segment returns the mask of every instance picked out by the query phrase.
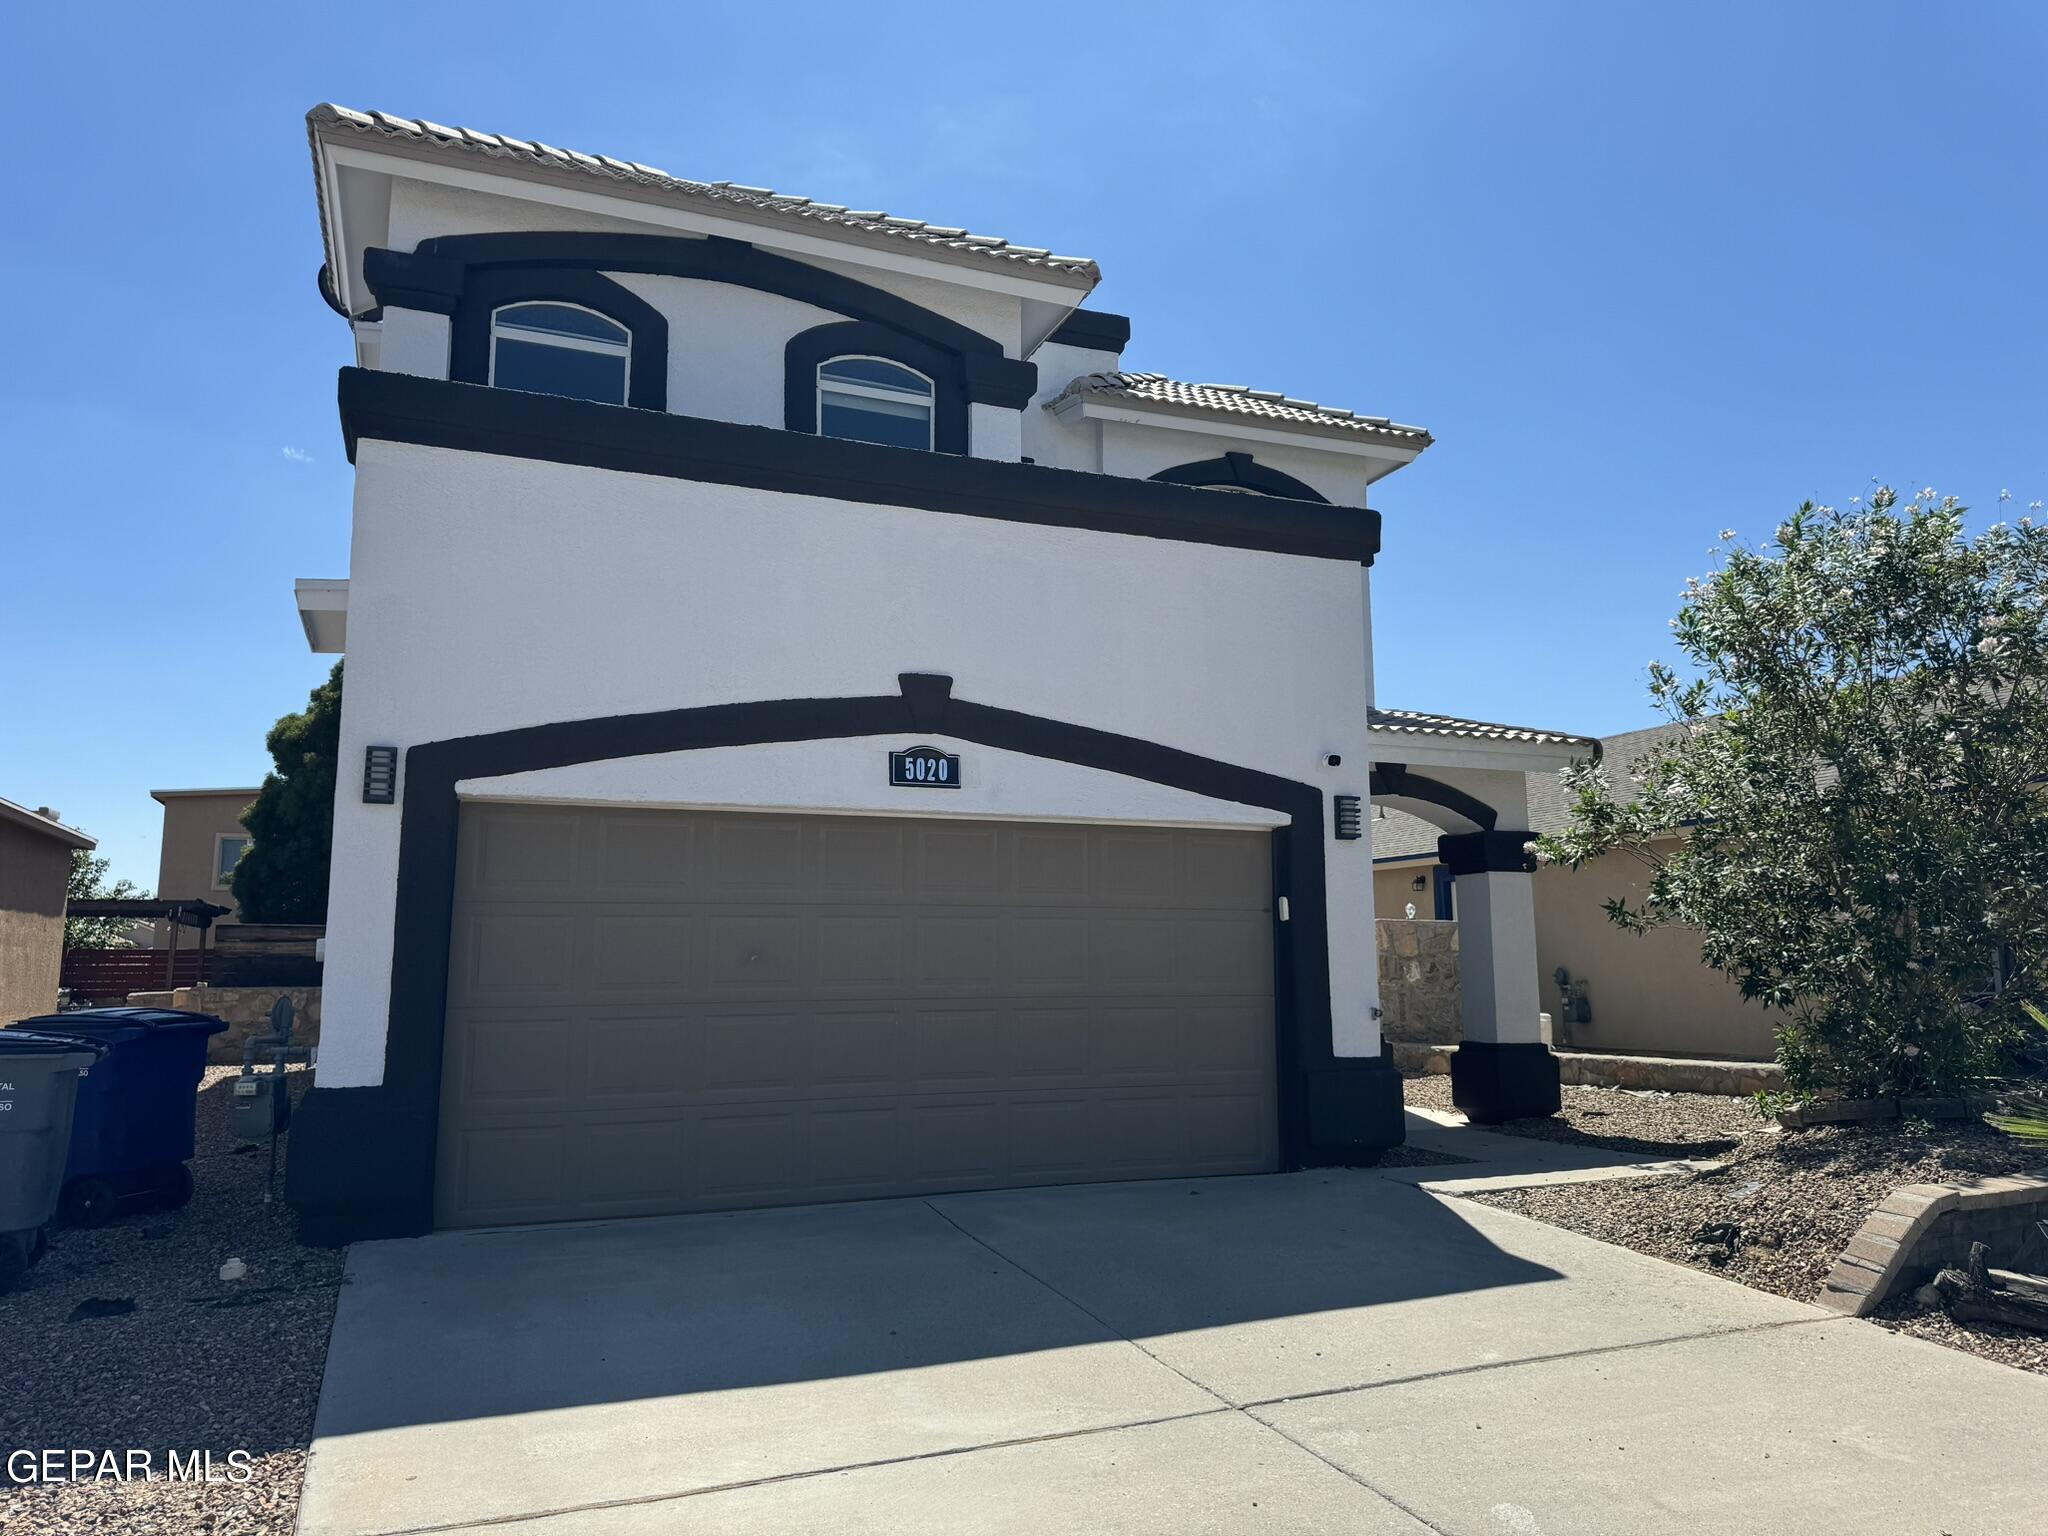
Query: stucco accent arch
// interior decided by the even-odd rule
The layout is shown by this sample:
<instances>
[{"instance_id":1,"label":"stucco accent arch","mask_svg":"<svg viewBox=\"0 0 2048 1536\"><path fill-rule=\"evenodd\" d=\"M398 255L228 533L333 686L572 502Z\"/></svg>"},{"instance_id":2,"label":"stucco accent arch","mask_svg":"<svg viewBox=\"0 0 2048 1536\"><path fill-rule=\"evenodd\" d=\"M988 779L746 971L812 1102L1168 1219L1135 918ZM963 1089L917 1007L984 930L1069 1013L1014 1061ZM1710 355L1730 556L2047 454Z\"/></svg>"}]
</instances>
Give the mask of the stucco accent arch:
<instances>
[{"instance_id":1,"label":"stucco accent arch","mask_svg":"<svg viewBox=\"0 0 2048 1536\"><path fill-rule=\"evenodd\" d=\"M391 979L383 1078L377 1086L317 1089L308 1097L289 1174L289 1195L308 1230L331 1240L425 1232L431 1227L449 948L455 885L460 782L611 759L705 748L923 732L1139 778L1207 797L1265 807L1288 818L1272 832L1275 895L1289 898L1289 920L1275 923L1274 988L1282 1163L1288 1167L1369 1158L1402 1139L1399 1082L1385 1056L1338 1059L1333 1044L1325 874L1325 795L1317 786L1117 733L954 698L949 675L906 673L897 694L728 704L546 724L416 745L405 753Z\"/></svg>"}]
</instances>

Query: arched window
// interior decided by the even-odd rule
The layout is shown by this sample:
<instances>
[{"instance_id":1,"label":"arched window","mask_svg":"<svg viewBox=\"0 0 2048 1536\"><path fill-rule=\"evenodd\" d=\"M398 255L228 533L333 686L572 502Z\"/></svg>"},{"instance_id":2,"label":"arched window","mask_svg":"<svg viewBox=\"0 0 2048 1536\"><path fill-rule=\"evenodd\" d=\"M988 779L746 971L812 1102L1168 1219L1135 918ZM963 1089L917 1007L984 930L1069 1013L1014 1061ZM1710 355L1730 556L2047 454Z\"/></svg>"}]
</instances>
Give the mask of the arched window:
<instances>
[{"instance_id":1,"label":"arched window","mask_svg":"<svg viewBox=\"0 0 2048 1536\"><path fill-rule=\"evenodd\" d=\"M505 305L492 311L489 383L497 387L621 405L626 404L632 336L623 326L591 310L569 304L536 302Z\"/></svg>"},{"instance_id":2,"label":"arched window","mask_svg":"<svg viewBox=\"0 0 2048 1536\"><path fill-rule=\"evenodd\" d=\"M825 360L817 366L817 432L822 436L926 450L933 449L934 383L929 377L896 363L875 357L845 356Z\"/></svg>"}]
</instances>

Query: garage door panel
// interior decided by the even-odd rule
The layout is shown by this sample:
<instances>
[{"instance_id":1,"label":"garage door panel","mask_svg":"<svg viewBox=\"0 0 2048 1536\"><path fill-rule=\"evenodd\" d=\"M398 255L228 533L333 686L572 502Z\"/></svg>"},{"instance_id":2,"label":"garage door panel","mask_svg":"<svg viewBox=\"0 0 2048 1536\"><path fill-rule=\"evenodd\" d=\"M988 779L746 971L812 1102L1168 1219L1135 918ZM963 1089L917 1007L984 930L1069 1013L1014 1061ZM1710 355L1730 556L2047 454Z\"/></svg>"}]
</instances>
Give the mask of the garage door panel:
<instances>
[{"instance_id":1,"label":"garage door panel","mask_svg":"<svg viewBox=\"0 0 2048 1536\"><path fill-rule=\"evenodd\" d=\"M564 1174L571 1126L557 1123L469 1128L460 1135L455 1148L453 1175L456 1207L483 1222L524 1220L528 1211L554 1211L563 1207L568 1190Z\"/></svg>"},{"instance_id":2,"label":"garage door panel","mask_svg":"<svg viewBox=\"0 0 2048 1536\"><path fill-rule=\"evenodd\" d=\"M472 888L486 887L503 899L550 898L576 886L580 837L577 811L537 811L530 808L492 807L477 817L464 817L465 845L471 855L463 872Z\"/></svg>"},{"instance_id":3,"label":"garage door panel","mask_svg":"<svg viewBox=\"0 0 2048 1536\"><path fill-rule=\"evenodd\" d=\"M1020 1087L1051 1087L1064 1083L1076 1085L1088 1081L1093 1074L1092 1045L1096 1032L1094 1007L1079 1004L1067 1006L1017 1006L1011 1012L1010 1080Z\"/></svg>"},{"instance_id":4,"label":"garage door panel","mask_svg":"<svg viewBox=\"0 0 2048 1536\"><path fill-rule=\"evenodd\" d=\"M447 1226L765 1205L1065 1181L1268 1170L1276 1156L1269 840L1263 833L583 808L575 810L465 805L450 975L437 1218ZM573 875L550 892L539 887L563 869L565 825Z\"/></svg>"},{"instance_id":5,"label":"garage door panel","mask_svg":"<svg viewBox=\"0 0 2048 1536\"><path fill-rule=\"evenodd\" d=\"M1008 973L1005 924L997 917L964 915L944 916L922 914L911 917L915 932L915 986L922 991L992 989L1000 987Z\"/></svg>"},{"instance_id":6,"label":"garage door panel","mask_svg":"<svg viewBox=\"0 0 2048 1536\"><path fill-rule=\"evenodd\" d=\"M1090 982L1109 991L1179 991L1177 921L1167 917L1105 915L1090 926Z\"/></svg>"},{"instance_id":7,"label":"garage door panel","mask_svg":"<svg viewBox=\"0 0 2048 1536\"><path fill-rule=\"evenodd\" d=\"M752 895L798 892L803 886L804 864L803 828L789 818L720 816L707 826L711 848L708 879L701 889L704 895L742 899Z\"/></svg>"},{"instance_id":8,"label":"garage door panel","mask_svg":"<svg viewBox=\"0 0 2048 1536\"><path fill-rule=\"evenodd\" d=\"M1000 894L999 849L1000 834L996 824L966 822L950 825L915 823L918 889L927 895L992 899Z\"/></svg>"},{"instance_id":9,"label":"garage door panel","mask_svg":"<svg viewBox=\"0 0 2048 1536\"><path fill-rule=\"evenodd\" d=\"M816 984L821 996L839 995L849 989L877 990L900 996L912 983L911 937L900 917L889 914L826 915L815 917L817 963Z\"/></svg>"},{"instance_id":10,"label":"garage door panel","mask_svg":"<svg viewBox=\"0 0 2048 1536\"><path fill-rule=\"evenodd\" d=\"M587 986L594 994L611 996L649 990L665 995L697 985L702 971L695 914L685 910L649 912L629 909L594 913L591 920L591 958Z\"/></svg>"},{"instance_id":11,"label":"garage door panel","mask_svg":"<svg viewBox=\"0 0 2048 1536\"><path fill-rule=\"evenodd\" d=\"M559 1016L528 1010L515 1015L474 1012L453 1025L467 1037L461 1055L460 1090L465 1100L480 1110L529 1113L538 1105L567 1106L582 1097L582 1053L564 1052L564 1022Z\"/></svg>"},{"instance_id":12,"label":"garage door panel","mask_svg":"<svg viewBox=\"0 0 2048 1536\"><path fill-rule=\"evenodd\" d=\"M713 993L758 992L773 988L794 988L806 980L807 922L798 912L760 909L715 911L702 918L705 987Z\"/></svg>"},{"instance_id":13,"label":"garage door panel","mask_svg":"<svg viewBox=\"0 0 2048 1536\"><path fill-rule=\"evenodd\" d=\"M891 1009L867 1011L826 1010L815 1016L808 1037L811 1049L809 1079L813 1091L822 1095L893 1093L899 1089L903 1065L910 1047L910 1020L901 1010Z\"/></svg>"},{"instance_id":14,"label":"garage door panel","mask_svg":"<svg viewBox=\"0 0 2048 1536\"><path fill-rule=\"evenodd\" d=\"M711 1012L690 1020L687 1027L699 1044L698 1069L684 1091L712 1102L803 1094L809 1087L811 1017L805 1013L747 1012Z\"/></svg>"},{"instance_id":15,"label":"garage door panel","mask_svg":"<svg viewBox=\"0 0 2048 1536\"><path fill-rule=\"evenodd\" d=\"M590 1122L577 1127L567 1159L569 1177L565 1192L571 1205L634 1208L661 1201L688 1156L689 1122L668 1116Z\"/></svg>"},{"instance_id":16,"label":"garage door panel","mask_svg":"<svg viewBox=\"0 0 2048 1536\"><path fill-rule=\"evenodd\" d=\"M572 995L577 986L578 922L556 916L487 910L472 916L457 951L469 992L480 999L514 1000L546 993Z\"/></svg>"},{"instance_id":17,"label":"garage door panel","mask_svg":"<svg viewBox=\"0 0 2048 1536\"><path fill-rule=\"evenodd\" d=\"M854 896L901 898L907 894L908 848L909 829L907 823L862 821L849 818L825 818L817 830L818 858L818 891L827 898Z\"/></svg>"},{"instance_id":18,"label":"garage door panel","mask_svg":"<svg viewBox=\"0 0 2048 1536\"><path fill-rule=\"evenodd\" d=\"M647 899L664 900L701 884L697 845L701 824L695 820L591 811L594 830L584 838L585 855L581 865L581 889L597 899L620 900Z\"/></svg>"},{"instance_id":19,"label":"garage door panel","mask_svg":"<svg viewBox=\"0 0 2048 1536\"><path fill-rule=\"evenodd\" d=\"M1190 832L1184 840L1181 900L1188 906L1247 909L1265 914L1269 903L1261 897L1267 877L1269 850L1262 840L1237 834Z\"/></svg>"},{"instance_id":20,"label":"garage door panel","mask_svg":"<svg viewBox=\"0 0 2048 1536\"><path fill-rule=\"evenodd\" d=\"M955 1005L919 1008L911 1014L911 1049L906 1087L914 1091L941 1091L991 1087L1006 1081L1009 1070L1009 1037L1004 1025L1004 1010L992 1005Z\"/></svg>"},{"instance_id":21,"label":"garage door panel","mask_svg":"<svg viewBox=\"0 0 2048 1536\"><path fill-rule=\"evenodd\" d=\"M708 1203L786 1203L804 1186L797 1176L803 1160L803 1110L796 1105L737 1107L708 1111L698 1118L688 1141L692 1188Z\"/></svg>"},{"instance_id":22,"label":"garage door panel","mask_svg":"<svg viewBox=\"0 0 2048 1536\"><path fill-rule=\"evenodd\" d=\"M1007 972L1013 987L1020 993L1059 993L1085 990L1089 981L1089 952L1090 922L1084 918L1031 911L1013 920L1008 929L1010 951Z\"/></svg>"},{"instance_id":23,"label":"garage door panel","mask_svg":"<svg viewBox=\"0 0 2048 1536\"><path fill-rule=\"evenodd\" d=\"M1269 920L1264 913L1241 916L1194 917L1173 925L1176 948L1173 964L1185 990L1196 995L1221 993L1258 994L1270 990L1272 970L1272 944Z\"/></svg>"},{"instance_id":24,"label":"garage door panel","mask_svg":"<svg viewBox=\"0 0 2048 1536\"><path fill-rule=\"evenodd\" d=\"M1270 1029L1270 1007L1261 1000L1183 1006L1177 1017L1184 1044L1183 1062L1186 1073L1195 1081L1218 1078L1240 1078L1255 1085L1262 1084L1271 1067L1271 1051L1259 1037Z\"/></svg>"},{"instance_id":25,"label":"garage door panel","mask_svg":"<svg viewBox=\"0 0 2048 1536\"><path fill-rule=\"evenodd\" d=\"M1089 843L1087 830L1079 828L1024 828L1018 828L1012 839L1014 873L1011 893L1024 901L1086 902L1089 883Z\"/></svg>"},{"instance_id":26,"label":"garage door panel","mask_svg":"<svg viewBox=\"0 0 2048 1536\"><path fill-rule=\"evenodd\" d=\"M594 1106L657 1100L675 1101L685 1085L700 1077L702 1066L696 1036L685 1020L670 1012L647 1014L592 1013L578 1020L569 1033L585 1063L582 1074L587 1086L587 1099ZM554 1043L559 1055L563 1043L559 1036Z\"/></svg>"}]
</instances>

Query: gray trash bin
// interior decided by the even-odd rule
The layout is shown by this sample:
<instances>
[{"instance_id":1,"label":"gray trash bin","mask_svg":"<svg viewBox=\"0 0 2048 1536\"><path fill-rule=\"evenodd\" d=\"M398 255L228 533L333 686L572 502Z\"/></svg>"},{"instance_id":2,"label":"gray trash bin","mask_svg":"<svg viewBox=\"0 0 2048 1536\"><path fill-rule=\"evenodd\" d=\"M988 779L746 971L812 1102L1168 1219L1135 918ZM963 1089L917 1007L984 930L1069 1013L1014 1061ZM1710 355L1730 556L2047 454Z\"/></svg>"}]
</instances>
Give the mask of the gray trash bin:
<instances>
[{"instance_id":1,"label":"gray trash bin","mask_svg":"<svg viewBox=\"0 0 2048 1536\"><path fill-rule=\"evenodd\" d=\"M41 1255L44 1245L43 1228L53 1215L64 1178L79 1075L104 1055L107 1048L96 1041L52 1036L19 1029L0 1029L0 1292L12 1287Z\"/></svg>"}]
</instances>

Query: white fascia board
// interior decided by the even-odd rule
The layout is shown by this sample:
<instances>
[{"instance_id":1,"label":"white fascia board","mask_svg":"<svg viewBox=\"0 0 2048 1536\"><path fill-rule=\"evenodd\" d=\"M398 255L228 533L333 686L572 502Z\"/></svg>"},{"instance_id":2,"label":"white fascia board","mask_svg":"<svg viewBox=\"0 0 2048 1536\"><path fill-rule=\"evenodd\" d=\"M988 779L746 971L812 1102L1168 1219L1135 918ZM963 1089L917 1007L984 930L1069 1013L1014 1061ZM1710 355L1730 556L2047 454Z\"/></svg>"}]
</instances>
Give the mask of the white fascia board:
<instances>
[{"instance_id":1,"label":"white fascia board","mask_svg":"<svg viewBox=\"0 0 2048 1536\"><path fill-rule=\"evenodd\" d=\"M1064 421L1077 415L1083 419L1183 431L1208 438L1220 438L1328 452L1382 462L1390 470L1411 463L1421 454L1421 448L1403 448L1330 434L1240 423L1207 415L1199 416L1119 405L1078 395L1068 395L1050 403L1048 408Z\"/></svg>"},{"instance_id":2,"label":"white fascia board","mask_svg":"<svg viewBox=\"0 0 2048 1536\"><path fill-rule=\"evenodd\" d=\"M1552 772L1592 755L1588 746L1563 743L1539 743L1467 738L1423 736L1396 732L1368 731L1368 750L1371 761L1400 763L1412 767L1439 767L1516 772Z\"/></svg>"},{"instance_id":3,"label":"white fascia board","mask_svg":"<svg viewBox=\"0 0 2048 1536\"><path fill-rule=\"evenodd\" d=\"M300 578L295 583L295 596L302 625L311 651L320 654L340 654L345 651L348 587L347 579L318 579Z\"/></svg>"},{"instance_id":4,"label":"white fascia board","mask_svg":"<svg viewBox=\"0 0 2048 1536\"><path fill-rule=\"evenodd\" d=\"M31 809L0 798L0 821L4 821L44 835L75 849L91 850L97 846L95 839L79 830L39 815Z\"/></svg>"},{"instance_id":5,"label":"white fascia board","mask_svg":"<svg viewBox=\"0 0 2048 1536\"><path fill-rule=\"evenodd\" d=\"M699 236L722 235L784 253L851 263L1018 297L1075 306L1096 284L1084 277L1069 281L1028 277L994 268L995 258L938 259L879 249L859 241L822 238L781 227L782 221L767 217L757 220L711 214L669 206L652 200L567 187L554 181L502 173L497 174L323 140L329 164L562 207L644 225L653 225Z\"/></svg>"}]
</instances>

